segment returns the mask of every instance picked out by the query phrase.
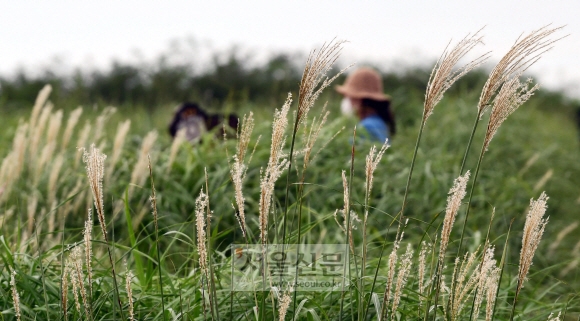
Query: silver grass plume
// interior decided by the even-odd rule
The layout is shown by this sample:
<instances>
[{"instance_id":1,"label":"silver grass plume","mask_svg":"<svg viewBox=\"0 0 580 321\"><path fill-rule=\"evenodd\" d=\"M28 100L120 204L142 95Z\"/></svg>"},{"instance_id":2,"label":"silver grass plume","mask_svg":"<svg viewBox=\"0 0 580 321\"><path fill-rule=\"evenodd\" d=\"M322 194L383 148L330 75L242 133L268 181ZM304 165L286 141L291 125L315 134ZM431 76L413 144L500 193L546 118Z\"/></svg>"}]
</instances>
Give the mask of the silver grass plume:
<instances>
[{"instance_id":1,"label":"silver grass plume","mask_svg":"<svg viewBox=\"0 0 580 321\"><path fill-rule=\"evenodd\" d=\"M51 170L47 184L48 195L47 200L49 204L51 204L56 201L56 194L58 190L58 185L57 185L59 178L60 171L63 165L64 161L63 155L62 154L55 156L52 166Z\"/></svg>"},{"instance_id":2,"label":"silver grass plume","mask_svg":"<svg viewBox=\"0 0 580 321\"><path fill-rule=\"evenodd\" d=\"M404 235L404 229L408 223L408 219L406 219L403 227L399 226L395 240L393 244L393 248L389 256L388 265L387 282L383 298L382 309L385 313L381 314L385 316L385 321L386 319L386 308L389 304L393 287L393 284L395 276L395 272L398 260L397 252L400 247L400 244Z\"/></svg>"},{"instance_id":3,"label":"silver grass plume","mask_svg":"<svg viewBox=\"0 0 580 321\"><path fill-rule=\"evenodd\" d=\"M486 282L486 321L490 321L493 319L494 307L497 297L497 292L499 285L501 269L499 267L493 269L488 276Z\"/></svg>"},{"instance_id":4,"label":"silver grass plume","mask_svg":"<svg viewBox=\"0 0 580 321\"><path fill-rule=\"evenodd\" d=\"M92 231L93 225L92 210L90 207L88 210L87 221L86 219L83 233L85 249L85 262L87 271L88 279L89 293L92 293Z\"/></svg>"},{"instance_id":5,"label":"silver grass plume","mask_svg":"<svg viewBox=\"0 0 580 321\"><path fill-rule=\"evenodd\" d=\"M439 258L439 263L442 268L446 251L450 238L451 231L456 218L457 213L461 205L461 203L466 194L466 186L471 172L468 170L463 176L459 176L454 182L454 186L450 189L447 201L446 213L443 224L441 235Z\"/></svg>"},{"instance_id":6,"label":"silver grass plume","mask_svg":"<svg viewBox=\"0 0 580 321\"><path fill-rule=\"evenodd\" d=\"M130 120L126 120L118 125L116 135L114 141L112 155L107 176L107 182L111 175L122 153L125 140L130 128L131 122Z\"/></svg>"},{"instance_id":7,"label":"silver grass plume","mask_svg":"<svg viewBox=\"0 0 580 321\"><path fill-rule=\"evenodd\" d=\"M374 173L377 167L385 152L390 145L388 145L388 140L385 141L380 150L379 149L377 153L377 149L375 145L372 146L369 153L366 157L365 168L365 176L366 178L365 183L366 197L369 198L372 190L374 175ZM368 212L369 211L365 210L365 218L365 223L368 216Z\"/></svg>"},{"instance_id":8,"label":"silver grass plume","mask_svg":"<svg viewBox=\"0 0 580 321\"><path fill-rule=\"evenodd\" d=\"M133 296L132 288L131 284L134 277L132 271L127 268L125 283L126 290L128 298L128 302L129 306L128 308L129 312L129 321L135 321L134 313Z\"/></svg>"},{"instance_id":9,"label":"silver grass plume","mask_svg":"<svg viewBox=\"0 0 580 321\"><path fill-rule=\"evenodd\" d=\"M149 155L154 144L157 139L158 135L157 131L153 130L148 133L143 140L141 146L138 159L136 164L131 174L130 183L136 185L143 185L146 179L148 173ZM131 194L133 185L130 187L129 194Z\"/></svg>"},{"instance_id":10,"label":"silver grass plume","mask_svg":"<svg viewBox=\"0 0 580 321\"><path fill-rule=\"evenodd\" d=\"M254 126L254 121L253 114L251 111L248 116L244 115L239 129L236 133L238 141L237 146L237 152L233 157L234 161L230 166L230 172L235 192L235 200L237 207L237 211L236 218L242 231L243 236L246 237L247 229L245 215L245 199L243 195L243 182L247 168L246 162L244 162L246 153L249 145Z\"/></svg>"},{"instance_id":11,"label":"silver grass plume","mask_svg":"<svg viewBox=\"0 0 580 321\"><path fill-rule=\"evenodd\" d=\"M290 290L285 292L282 297L282 298L279 299L279 315L278 320L280 321L284 321L290 304L292 300L289 293L293 292L293 291L292 287Z\"/></svg>"},{"instance_id":12,"label":"silver grass plume","mask_svg":"<svg viewBox=\"0 0 580 321\"><path fill-rule=\"evenodd\" d=\"M103 236L106 242L108 242L106 227L106 222L104 214L103 191L103 185L102 185L104 174L104 160L106 159L106 155L102 154L92 143L88 151L83 149L83 160L86 165L86 169L90 187L93 197L94 204Z\"/></svg>"},{"instance_id":13,"label":"silver grass plume","mask_svg":"<svg viewBox=\"0 0 580 321\"><path fill-rule=\"evenodd\" d=\"M350 66L342 70L330 79L326 75L330 70L339 57L342 50L342 45L347 42L341 40L337 41L333 41L324 44L320 49L311 51L307 59L303 73L299 89L298 109L296 116L296 129L306 118L308 112L324 89L327 87Z\"/></svg>"},{"instance_id":14,"label":"silver grass plume","mask_svg":"<svg viewBox=\"0 0 580 321\"><path fill-rule=\"evenodd\" d=\"M530 202L530 208L526 218L525 224L523 232L522 245L520 256L518 275L518 285L516 291L516 299L525 281L537 248L541 240L548 218L543 218L547 208L547 204L548 196L543 192L538 199L534 201L533 198Z\"/></svg>"},{"instance_id":15,"label":"silver grass plume","mask_svg":"<svg viewBox=\"0 0 580 321\"><path fill-rule=\"evenodd\" d=\"M412 263L413 252L411 244L407 244L407 249L405 253L401 258L399 269L397 275L397 281L395 286L395 290L392 304L391 313L391 320L396 320L396 312L400 303L403 288L404 288L407 282L409 274L411 269Z\"/></svg>"},{"instance_id":16,"label":"silver grass plume","mask_svg":"<svg viewBox=\"0 0 580 321\"><path fill-rule=\"evenodd\" d=\"M292 101L290 93L286 101L281 110L276 110L274 117L271 146L269 159L267 167L265 171L261 171L261 181L260 185L261 189L260 198L259 216L260 236L262 244L267 244L267 238L268 220L275 184L275 183L286 168L287 163L282 150L286 140L286 136L285 132L288 124L288 112Z\"/></svg>"},{"instance_id":17,"label":"silver grass plume","mask_svg":"<svg viewBox=\"0 0 580 321\"><path fill-rule=\"evenodd\" d=\"M75 246L72 250L70 256L72 270L71 273L74 273L78 288L79 288L81 297L86 315L88 316L90 315L90 311L87 292L83 282L82 257L82 251L80 246Z\"/></svg>"},{"instance_id":18,"label":"silver grass plume","mask_svg":"<svg viewBox=\"0 0 580 321\"><path fill-rule=\"evenodd\" d=\"M548 37L563 27L550 29L548 25L531 32L526 36L518 38L509 50L492 70L486 82L483 87L478 104L478 117L481 118L486 110L491 104L492 99L495 95L503 83L517 75L520 75L541 58L542 54L551 49L553 44L562 38L554 40L547 39Z\"/></svg>"},{"instance_id":19,"label":"silver grass plume","mask_svg":"<svg viewBox=\"0 0 580 321\"><path fill-rule=\"evenodd\" d=\"M342 173L343 191L343 199L344 205L343 209L335 211L333 215L336 222L344 233L348 236L348 242L350 246L352 252L354 252L353 229L356 229L355 222L359 222L360 220L354 211L347 212L350 208L349 192L348 183L346 176L346 173L343 169ZM342 223L339 222L337 215L339 211L342 213L343 219ZM350 222L347 221L350 219Z\"/></svg>"},{"instance_id":20,"label":"silver grass plume","mask_svg":"<svg viewBox=\"0 0 580 321\"><path fill-rule=\"evenodd\" d=\"M167 172L168 173L171 171L172 165L177 155L180 146L187 141L186 136L186 130L187 129L183 128L179 130L178 131L175 136L171 145L169 159L168 157L166 173Z\"/></svg>"},{"instance_id":21,"label":"silver grass plume","mask_svg":"<svg viewBox=\"0 0 580 321\"><path fill-rule=\"evenodd\" d=\"M81 307L79 297L80 280L76 272L76 270L73 253L71 251L71 253L67 259L66 263L72 287L72 290L75 302L75 306L79 315L81 312Z\"/></svg>"},{"instance_id":22,"label":"silver grass plume","mask_svg":"<svg viewBox=\"0 0 580 321\"><path fill-rule=\"evenodd\" d=\"M475 303L472 312L473 318L477 320L481 306L485 297L489 293L487 288L490 286L496 289L498 288L492 284L492 281L495 281L495 277L496 273L499 277L500 268L497 267L496 260L492 257L494 257L494 247L489 247L483 254L482 262L479 269L479 278L477 284L477 289L475 293ZM490 308L490 303L489 299L492 300L491 304L495 303L495 297L488 297L487 307Z\"/></svg>"},{"instance_id":23,"label":"silver grass plume","mask_svg":"<svg viewBox=\"0 0 580 321\"><path fill-rule=\"evenodd\" d=\"M197 235L197 247L199 258L199 262L200 268L203 273L206 277L209 275L208 270L208 255L207 250L206 223L205 214L209 201L208 195L204 193L203 188L195 202L196 225Z\"/></svg>"},{"instance_id":24,"label":"silver grass plume","mask_svg":"<svg viewBox=\"0 0 580 321\"><path fill-rule=\"evenodd\" d=\"M66 150L70 141L74 129L78 122L83 110L82 107L77 107L76 109L71 112L67 120L67 122L63 136L62 147L63 150Z\"/></svg>"},{"instance_id":25,"label":"silver grass plume","mask_svg":"<svg viewBox=\"0 0 580 321\"><path fill-rule=\"evenodd\" d=\"M242 233L243 237L246 237L246 233L247 229L245 215L245 199L243 195L243 173L245 172L245 168L244 164L239 161L238 154L233 156L234 161L230 166L230 171L235 192L234 196L237 207L237 212L235 216L240 226ZM233 210L236 210L235 206Z\"/></svg>"},{"instance_id":26,"label":"silver grass plume","mask_svg":"<svg viewBox=\"0 0 580 321\"><path fill-rule=\"evenodd\" d=\"M34 130L37 124L38 117L42 109L45 105L49 97L52 90L52 86L48 84L47 84L40 90L36 98L35 103L32 110L30 121L30 131Z\"/></svg>"},{"instance_id":27,"label":"silver grass plume","mask_svg":"<svg viewBox=\"0 0 580 321\"><path fill-rule=\"evenodd\" d=\"M15 278L17 272L13 270L10 275L10 283L15 313L15 315L18 321L22 320L21 319L20 299L19 294L17 290Z\"/></svg>"},{"instance_id":28,"label":"silver grass plume","mask_svg":"<svg viewBox=\"0 0 580 321\"><path fill-rule=\"evenodd\" d=\"M251 111L248 116L244 115L241 123L240 130L236 132L237 137L238 141L236 148L237 156L240 162L244 163L246 154L254 127L254 121L253 114Z\"/></svg>"},{"instance_id":29,"label":"silver grass plume","mask_svg":"<svg viewBox=\"0 0 580 321\"><path fill-rule=\"evenodd\" d=\"M155 228L156 234L158 230L158 219L157 202L156 191L153 180L153 176L152 169L151 160L149 155L147 155L148 159L148 164L149 176L151 180L151 188L152 192L150 198L149 198L153 216Z\"/></svg>"},{"instance_id":30,"label":"silver grass plume","mask_svg":"<svg viewBox=\"0 0 580 321\"><path fill-rule=\"evenodd\" d=\"M522 84L519 79L519 75L516 76L504 83L494 100L492 109L484 141L484 150L486 152L493 137L503 122L519 107L530 98L539 87L538 83L530 88L529 86L532 82L531 78Z\"/></svg>"},{"instance_id":31,"label":"silver grass plume","mask_svg":"<svg viewBox=\"0 0 580 321\"><path fill-rule=\"evenodd\" d=\"M38 197L36 193L32 193L32 195L29 195L27 202L27 206L28 228L28 235L32 235L33 230L35 221L34 217L36 213L38 202Z\"/></svg>"},{"instance_id":32,"label":"silver grass plume","mask_svg":"<svg viewBox=\"0 0 580 321\"><path fill-rule=\"evenodd\" d=\"M451 320L459 320L461 311L462 311L469 296L473 291L479 279L479 273L477 256L479 249L478 249L472 253L466 253L462 260L458 257L456 258L454 271L454 275L451 280L455 280L455 290L451 299L450 312L449 310Z\"/></svg>"},{"instance_id":33,"label":"silver grass plume","mask_svg":"<svg viewBox=\"0 0 580 321\"><path fill-rule=\"evenodd\" d=\"M470 51L479 44L483 44L482 40L483 36L479 35L479 31L472 35L468 35L453 47L449 52L447 47L436 63L431 73L427 86L425 97L423 116L423 126L432 113L434 108L438 102L442 99L444 94L453 84L456 81L473 69L479 66L489 58L489 52L480 56L458 69L454 70L458 62Z\"/></svg>"},{"instance_id":34,"label":"silver grass plume","mask_svg":"<svg viewBox=\"0 0 580 321\"><path fill-rule=\"evenodd\" d=\"M62 121L63 114L62 110L58 110L52 114L50 118L48 129L47 128L46 142L56 142L58 134L59 133Z\"/></svg>"},{"instance_id":35,"label":"silver grass plume","mask_svg":"<svg viewBox=\"0 0 580 321\"><path fill-rule=\"evenodd\" d=\"M418 269L419 303L421 305L424 299L424 280L426 269L426 256L430 253L431 245L423 241L421 247L420 253L419 254Z\"/></svg>"},{"instance_id":36,"label":"silver grass plume","mask_svg":"<svg viewBox=\"0 0 580 321\"><path fill-rule=\"evenodd\" d=\"M62 276L61 280L62 298L62 308L64 316L64 320L66 321L68 318L68 313L67 315L68 307L68 286L69 276L68 278L69 273L68 262L63 268Z\"/></svg>"},{"instance_id":37,"label":"silver grass plume","mask_svg":"<svg viewBox=\"0 0 580 321\"><path fill-rule=\"evenodd\" d=\"M309 129L305 141L306 141L306 145L304 149L303 166L304 171L317 154L316 154L311 158L312 151L315 144L318 138L322 128L326 122L328 117L329 113L326 109L327 104L325 104L321 112L322 116L318 122L316 118L313 119L312 124Z\"/></svg>"}]
</instances>

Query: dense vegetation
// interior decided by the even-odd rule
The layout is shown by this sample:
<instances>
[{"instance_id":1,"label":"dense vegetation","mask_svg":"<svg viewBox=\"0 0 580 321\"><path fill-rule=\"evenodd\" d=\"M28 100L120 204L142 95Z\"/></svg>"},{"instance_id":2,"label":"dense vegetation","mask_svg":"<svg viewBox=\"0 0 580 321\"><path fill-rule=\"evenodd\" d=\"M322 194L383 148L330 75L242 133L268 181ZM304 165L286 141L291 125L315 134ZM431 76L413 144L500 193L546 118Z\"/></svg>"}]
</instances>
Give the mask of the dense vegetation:
<instances>
[{"instance_id":1,"label":"dense vegetation","mask_svg":"<svg viewBox=\"0 0 580 321\"><path fill-rule=\"evenodd\" d=\"M243 183L249 239L260 239L258 212L262 187L260 181L271 154L272 110L282 106L285 91L296 92L300 77L296 65L283 55L249 71L234 55L226 65L200 76L191 76L181 66L162 68L134 88L127 87L131 80L141 79L144 71L117 64L109 74L95 74L93 80L67 88L59 79L3 79L0 106L7 116L2 118L0 188L0 307L4 320L16 319L12 288L19 292L22 319L64 319L61 290L64 265L75 269L73 251L87 245L83 237L84 222L93 203L80 148L94 143L108 157L104 164L104 206L109 242L102 237L96 211L91 222L93 279L63 278L90 287L89 302L75 306L73 297L79 290L67 290L69 319L121 319L134 304L135 319L208 319L212 317L241 320L277 318L285 294L228 292L229 244L245 242L236 219L234 190L230 170L238 141L214 139L212 132L198 145L172 143L166 132L174 103L184 99L203 99L206 90L214 93L205 103L244 115L253 112L255 124L250 151L261 135ZM517 307L520 320L546 320L550 311L578 318L580 245L576 237L580 189L575 179L580 176L578 132L571 116L573 104L557 93L538 93L503 124L485 156L470 206L471 213L466 227L465 250L472 253L488 239L496 247L495 260L506 263L498 297L497 320L508 319L515 290L523 226L530 199L538 199L543 190L550 196L547 215L551 216ZM296 210L303 210L302 233L308 243L347 243L332 214L344 206L342 170L353 176L350 185L352 210L362 217L369 204L367 279L365 283L352 282L343 306L338 304L341 292L297 292L287 315L312 320L356 319L367 308L369 318L377 319L388 272L387 255L397 243L396 213L400 210L421 117L428 72L413 69L404 74L384 74L385 87L392 95L400 129L376 169L372 196L365 202L365 158L371 148L371 141L357 141L354 157L351 148L354 124L337 113L338 97L329 93L320 98L329 100L330 115L319 136L303 184L299 184L303 162L295 159L291 173L283 172L276 185L269 229L272 243L282 238L281 218L286 202L290 204L289 239L295 241L298 234ZM418 257L422 241L431 242L434 254L446 209L447 194L459 172L481 88L488 74L480 70L461 80L445 97L429 120L419 149L406 209L407 222L400 255L409 243ZM200 266L196 224L196 200L203 188L213 215L208 233L215 284L207 281ZM416 260L395 319L408 320L422 318L426 308L423 294L417 293ZM297 150L303 150L314 118L321 119L323 102L318 102L297 134ZM454 229L445 272L450 280L461 228ZM151 158L157 218L151 213L148 154ZM44 82L53 83L53 93L33 103ZM275 68L290 68L278 83L270 78ZM476 147L467 160L466 168L474 171L478 156ZM352 233L357 247L363 242L362 227ZM477 131L473 145L482 144L484 131ZM117 276L111 275L110 249ZM372 288L375 268L379 274L376 288ZM108 109L107 104L120 104L118 110ZM131 286L126 290L123 281L129 276ZM438 316L443 317L444 304L440 302ZM282 148L288 154L290 138ZM187 78L185 87L174 85ZM10 285L13 270L15 287ZM429 258L431 275L434 261ZM88 107L74 109L79 103ZM495 208L495 220L489 222Z\"/></svg>"}]
</instances>

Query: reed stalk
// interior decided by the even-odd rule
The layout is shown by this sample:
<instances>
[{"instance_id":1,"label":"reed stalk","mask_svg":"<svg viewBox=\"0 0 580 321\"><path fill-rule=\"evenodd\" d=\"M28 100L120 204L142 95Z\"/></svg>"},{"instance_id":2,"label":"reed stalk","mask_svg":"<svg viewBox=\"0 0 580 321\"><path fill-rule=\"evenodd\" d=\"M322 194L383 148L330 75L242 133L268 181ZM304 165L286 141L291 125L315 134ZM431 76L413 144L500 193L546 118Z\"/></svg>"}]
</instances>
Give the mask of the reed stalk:
<instances>
[{"instance_id":1,"label":"reed stalk","mask_svg":"<svg viewBox=\"0 0 580 321\"><path fill-rule=\"evenodd\" d=\"M155 232L155 243L158 266L159 286L161 298L161 303L162 309L163 319L166 320L165 311L164 294L163 287L162 269L161 252L159 243L159 239L158 218L157 205L156 192L154 182L150 155L147 155L148 162L149 178L150 176L151 193L150 200L154 222Z\"/></svg>"},{"instance_id":2,"label":"reed stalk","mask_svg":"<svg viewBox=\"0 0 580 321\"><path fill-rule=\"evenodd\" d=\"M103 188L102 183L104 175L104 161L107 156L103 154L92 144L89 149L89 152L83 149L83 160L86 164L87 176L89 179L89 183L93 198L103 237L107 246L108 257L111 265L115 293L120 311L122 319L125 319L123 311L123 307L121 302L115 267L115 263L113 259L111 248L107 234L106 222L104 213L103 192Z\"/></svg>"},{"instance_id":3,"label":"reed stalk","mask_svg":"<svg viewBox=\"0 0 580 321\"><path fill-rule=\"evenodd\" d=\"M347 197L345 198L349 201L345 205L345 221L346 247L345 252L349 254L350 238L351 238L350 227L351 222L350 215L351 187L353 175L354 175L354 162L355 152L356 130L356 125L353 130L353 138L351 148L351 158L350 162L351 164L348 185ZM343 273L343 281L341 285L341 297L340 302L339 321L342 321L343 312L344 306L345 286L346 280L347 268L348 266L348 281L351 277L350 266L350 259L345 262Z\"/></svg>"}]
</instances>

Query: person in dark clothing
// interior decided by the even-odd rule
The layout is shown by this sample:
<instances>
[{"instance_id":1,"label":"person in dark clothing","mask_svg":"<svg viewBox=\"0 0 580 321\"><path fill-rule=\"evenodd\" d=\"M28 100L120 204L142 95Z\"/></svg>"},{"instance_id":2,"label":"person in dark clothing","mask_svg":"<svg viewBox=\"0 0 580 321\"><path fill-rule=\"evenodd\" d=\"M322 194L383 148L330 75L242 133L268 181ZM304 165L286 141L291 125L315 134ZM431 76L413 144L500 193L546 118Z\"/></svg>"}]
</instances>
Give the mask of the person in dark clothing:
<instances>
[{"instance_id":1,"label":"person in dark clothing","mask_svg":"<svg viewBox=\"0 0 580 321\"><path fill-rule=\"evenodd\" d=\"M225 115L217 114L207 114L198 104L191 102L185 102L177 110L169 126L169 133L174 138L180 130L184 130L186 139L193 143L200 141L203 134L217 127L219 128L216 134L219 137L223 137L224 131L221 125L226 119ZM238 125L238 117L234 114L227 115L227 125L235 130Z\"/></svg>"}]
</instances>

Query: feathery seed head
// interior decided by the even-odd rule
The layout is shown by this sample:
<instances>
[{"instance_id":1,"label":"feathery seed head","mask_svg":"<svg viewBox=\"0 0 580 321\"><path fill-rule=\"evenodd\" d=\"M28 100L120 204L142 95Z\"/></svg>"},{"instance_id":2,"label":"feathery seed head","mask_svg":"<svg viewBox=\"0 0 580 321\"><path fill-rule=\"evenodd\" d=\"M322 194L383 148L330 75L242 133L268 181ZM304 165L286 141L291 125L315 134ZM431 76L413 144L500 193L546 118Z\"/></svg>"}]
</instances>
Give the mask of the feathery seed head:
<instances>
[{"instance_id":1,"label":"feathery seed head","mask_svg":"<svg viewBox=\"0 0 580 321\"><path fill-rule=\"evenodd\" d=\"M326 123L329 113L326 109L327 104L325 104L321 112L322 116L318 122L315 117L313 121L308 132L308 134L305 140L306 144L304 151L303 164L303 168L305 171L311 161L310 157L314 146L317 140L323 126Z\"/></svg>"},{"instance_id":2,"label":"feathery seed head","mask_svg":"<svg viewBox=\"0 0 580 321\"><path fill-rule=\"evenodd\" d=\"M368 155L366 156L365 171L366 180L365 181L365 187L367 195L369 199L373 184L374 173L387 148L389 147L388 140L385 141L380 150L377 152L376 146L373 145L370 150Z\"/></svg>"},{"instance_id":3,"label":"feathery seed head","mask_svg":"<svg viewBox=\"0 0 580 321\"><path fill-rule=\"evenodd\" d=\"M92 210L90 207L88 210L88 216L86 222L85 220L85 225L83 233L85 250L85 261L88 277L89 292L93 293L92 292L92 231L93 225Z\"/></svg>"},{"instance_id":4,"label":"feathery seed head","mask_svg":"<svg viewBox=\"0 0 580 321\"><path fill-rule=\"evenodd\" d=\"M279 301L279 321L284 321L290 304L292 300L289 292L293 292L291 291L286 291L282 297Z\"/></svg>"},{"instance_id":5,"label":"feathery seed head","mask_svg":"<svg viewBox=\"0 0 580 321\"><path fill-rule=\"evenodd\" d=\"M32 110L30 121L30 126L31 132L36 126L38 117L41 111L45 105L49 97L52 90L52 86L49 84L47 84L40 90L36 98L35 103Z\"/></svg>"},{"instance_id":6,"label":"feathery seed head","mask_svg":"<svg viewBox=\"0 0 580 321\"><path fill-rule=\"evenodd\" d=\"M87 176L89 180L89 183L92 194L95 207L103 236L107 242L106 224L104 213L103 192L103 185L102 185L104 174L104 162L106 158L106 155L102 154L99 149L93 144L89 147L89 151L83 148L83 160L86 165Z\"/></svg>"},{"instance_id":7,"label":"feathery seed head","mask_svg":"<svg viewBox=\"0 0 580 321\"><path fill-rule=\"evenodd\" d=\"M497 268L499 270L496 265L496 261L494 258L494 247L488 247L483 254L482 261L479 268L479 280L477 281L477 285L475 293L474 303L472 313L475 319L477 319L483 300L486 296L486 291L491 282L490 278L494 277L494 272ZM488 300L488 307L490 305Z\"/></svg>"},{"instance_id":8,"label":"feathery seed head","mask_svg":"<svg viewBox=\"0 0 580 321\"><path fill-rule=\"evenodd\" d=\"M424 299L423 293L424 291L424 280L426 268L426 258L428 254L429 254L431 249L431 245L423 241L421 247L421 249L419 255L419 262L418 271L418 282L419 288L418 288L420 296L419 295L420 305Z\"/></svg>"},{"instance_id":9,"label":"feathery seed head","mask_svg":"<svg viewBox=\"0 0 580 321\"><path fill-rule=\"evenodd\" d=\"M135 185L143 185L146 179L148 173L149 155L158 136L157 131L153 130L146 135L142 142L141 149L139 153L139 157L137 163L134 168L131 177L130 182Z\"/></svg>"},{"instance_id":10,"label":"feathery seed head","mask_svg":"<svg viewBox=\"0 0 580 321\"><path fill-rule=\"evenodd\" d=\"M91 124L87 121L84 126L80 134L76 144L77 148L77 152L75 156L75 167L79 160L80 156L83 154L84 148L80 148L85 145L88 139L89 135L91 131Z\"/></svg>"},{"instance_id":11,"label":"feathery seed head","mask_svg":"<svg viewBox=\"0 0 580 321\"><path fill-rule=\"evenodd\" d=\"M72 250L70 256L71 266L72 268L71 273L75 274L75 280L80 291L81 298L85 309L85 313L89 314L89 305L87 293L83 280L82 257L82 251L80 246L75 246ZM80 309L80 306L76 308Z\"/></svg>"},{"instance_id":12,"label":"feathery seed head","mask_svg":"<svg viewBox=\"0 0 580 321\"><path fill-rule=\"evenodd\" d=\"M411 244L407 244L407 249L405 253L401 258L399 266L399 270L397 276L397 280L393 300L391 311L391 320L396 320L396 312L398 308L401 299L402 291L406 284L408 279L409 274L411 270L413 253L414 253Z\"/></svg>"},{"instance_id":13,"label":"feathery seed head","mask_svg":"<svg viewBox=\"0 0 580 321\"><path fill-rule=\"evenodd\" d=\"M172 165L177 155L180 146L187 141L186 136L186 130L187 129L183 128L179 130L178 130L173 140L170 150L170 154L167 163L167 173L169 173L172 167Z\"/></svg>"},{"instance_id":14,"label":"feathery seed head","mask_svg":"<svg viewBox=\"0 0 580 321\"><path fill-rule=\"evenodd\" d=\"M492 99L504 82L523 73L532 65L539 60L544 53L551 49L553 44L560 39L552 40L547 38L564 27L550 29L548 25L541 28L533 31L524 37L520 37L492 70L482 90L478 104L478 115L480 120L486 110L491 104Z\"/></svg>"},{"instance_id":15,"label":"feathery seed head","mask_svg":"<svg viewBox=\"0 0 580 321\"><path fill-rule=\"evenodd\" d=\"M110 165L107 175L109 177L112 173L116 164L120 158L122 152L126 137L130 128L131 122L130 120L126 120L118 125L116 135L114 140L113 149Z\"/></svg>"},{"instance_id":16,"label":"feathery seed head","mask_svg":"<svg viewBox=\"0 0 580 321\"><path fill-rule=\"evenodd\" d=\"M483 44L482 40L484 36L480 36L479 31L472 35L468 35L459 42L454 48L449 51L446 48L432 70L427 86L425 98L422 124L425 124L428 118L432 113L435 106L443 97L444 93L460 78L473 69L479 66L489 58L489 52L478 57L462 67L456 70L453 69L459 61L470 51L479 44Z\"/></svg>"},{"instance_id":17,"label":"feathery seed head","mask_svg":"<svg viewBox=\"0 0 580 321\"><path fill-rule=\"evenodd\" d=\"M15 311L15 315L18 321L22 320L21 319L20 299L19 294L17 290L15 278L17 272L13 270L10 275L10 284L11 288L14 307Z\"/></svg>"},{"instance_id":18,"label":"feathery seed head","mask_svg":"<svg viewBox=\"0 0 580 321\"><path fill-rule=\"evenodd\" d=\"M134 314L133 297L132 288L131 284L134 277L134 276L131 270L127 269L125 282L127 297L128 295L129 311L129 319L130 321L134 321L135 319Z\"/></svg>"},{"instance_id":19,"label":"feathery seed head","mask_svg":"<svg viewBox=\"0 0 580 321\"><path fill-rule=\"evenodd\" d=\"M246 231L247 229L245 219L245 207L244 209L245 200L243 194L243 177L245 170L244 164L240 162L238 155L234 155L233 158L234 160L231 166L230 171L234 187L235 193L235 200L238 207L237 208L236 218L239 224L242 231L243 236L246 237Z\"/></svg>"},{"instance_id":20,"label":"feathery seed head","mask_svg":"<svg viewBox=\"0 0 580 321\"><path fill-rule=\"evenodd\" d=\"M480 271L477 267L478 263L477 257L479 248L471 254L467 253L461 261L458 257L456 260L454 274L457 273L457 278L455 282L456 287L451 301L450 314L451 320L459 320L461 311L462 311L469 296L472 292L479 281Z\"/></svg>"},{"instance_id":21,"label":"feathery seed head","mask_svg":"<svg viewBox=\"0 0 580 321\"><path fill-rule=\"evenodd\" d=\"M335 212L334 215L335 220L339 226L343 231L346 235L347 231L347 212L349 209L349 199L348 194L349 196L348 187L348 182L346 177L346 173L343 169L342 173L343 193L343 198L344 206L342 210L340 210L343 216L343 220L341 224L338 220L337 213L339 212L338 208Z\"/></svg>"},{"instance_id":22,"label":"feathery seed head","mask_svg":"<svg viewBox=\"0 0 580 321\"><path fill-rule=\"evenodd\" d=\"M538 83L530 88L529 86L532 82L531 78L522 84L519 79L520 73L511 79L505 82L499 91L493 102L493 105L486 133L484 141L484 150L486 152L493 137L503 122L519 107L530 98L539 87Z\"/></svg>"},{"instance_id":23,"label":"feathery seed head","mask_svg":"<svg viewBox=\"0 0 580 321\"><path fill-rule=\"evenodd\" d=\"M501 270L499 267L494 267L490 272L486 280L485 288L486 290L486 321L491 321L493 317L494 308L495 302L497 298L497 292L499 285L500 276Z\"/></svg>"},{"instance_id":24,"label":"feathery seed head","mask_svg":"<svg viewBox=\"0 0 580 321\"><path fill-rule=\"evenodd\" d=\"M246 153L250 142L251 135L253 131L254 127L254 121L253 114L251 111L248 116L244 115L241 123L240 130L236 132L238 140L237 147L237 154L238 160L242 163L244 162Z\"/></svg>"},{"instance_id":25,"label":"feathery seed head","mask_svg":"<svg viewBox=\"0 0 580 321\"><path fill-rule=\"evenodd\" d=\"M62 147L63 150L67 150L66 149L70 140L72 136L73 131L78 122L83 110L82 107L77 107L76 109L72 111L67 120L67 122L63 136Z\"/></svg>"},{"instance_id":26,"label":"feathery seed head","mask_svg":"<svg viewBox=\"0 0 580 321\"><path fill-rule=\"evenodd\" d=\"M284 157L283 149L286 139L285 133L288 122L288 113L292 100L290 92L286 101L281 110L276 110L274 116L270 154L268 164L265 171L260 172L261 179L260 188L261 186L259 213L260 236L262 244L267 244L267 238L268 218L276 181L281 175L288 165L288 161Z\"/></svg>"},{"instance_id":27,"label":"feathery seed head","mask_svg":"<svg viewBox=\"0 0 580 321\"><path fill-rule=\"evenodd\" d=\"M62 276L61 280L62 296L62 308L64 313L64 317L65 321L68 319L68 315L66 311L68 311L68 289L69 273L68 264L66 264L63 268Z\"/></svg>"},{"instance_id":28,"label":"feathery seed head","mask_svg":"<svg viewBox=\"0 0 580 321\"><path fill-rule=\"evenodd\" d=\"M208 269L208 256L206 243L207 241L205 228L206 224L205 216L206 208L209 204L209 200L208 195L204 193L203 188L195 202L196 223L197 231L197 247L198 251L200 268L205 275L207 275Z\"/></svg>"},{"instance_id":29,"label":"feathery seed head","mask_svg":"<svg viewBox=\"0 0 580 321\"><path fill-rule=\"evenodd\" d=\"M342 70L330 79L326 75L330 70L339 57L343 44L347 41L333 41L332 42L326 43L318 50L313 50L307 59L303 73L299 89L298 110L296 116L296 127L306 119L308 112L324 89L326 88L340 75L350 66Z\"/></svg>"},{"instance_id":30,"label":"feathery seed head","mask_svg":"<svg viewBox=\"0 0 580 321\"><path fill-rule=\"evenodd\" d=\"M550 198L543 192L537 200L530 199L530 208L526 218L523 233L522 246L520 254L518 277L518 283L517 292L519 293L525 281L537 248L541 240L548 218L543 218L547 208L547 200Z\"/></svg>"},{"instance_id":31,"label":"feathery seed head","mask_svg":"<svg viewBox=\"0 0 580 321\"><path fill-rule=\"evenodd\" d=\"M49 142L55 142L61 126L63 114L62 110L59 110L57 111L51 115L47 132L46 141Z\"/></svg>"},{"instance_id":32,"label":"feathery seed head","mask_svg":"<svg viewBox=\"0 0 580 321\"><path fill-rule=\"evenodd\" d=\"M459 176L454 182L454 186L450 189L447 201L446 213L443 224L441 235L439 259L441 266L443 263L452 228L458 211L462 201L466 194L466 187L470 175L470 171L467 171L463 176Z\"/></svg>"}]
</instances>

